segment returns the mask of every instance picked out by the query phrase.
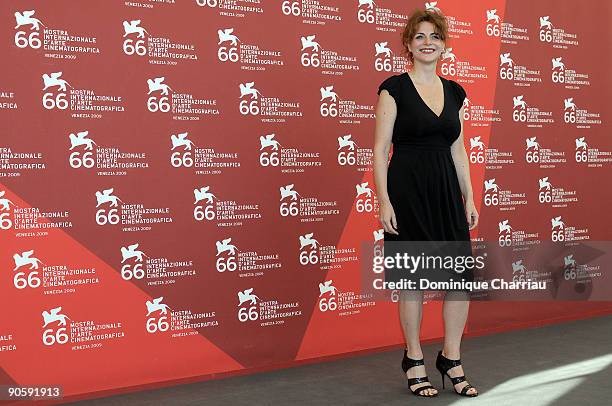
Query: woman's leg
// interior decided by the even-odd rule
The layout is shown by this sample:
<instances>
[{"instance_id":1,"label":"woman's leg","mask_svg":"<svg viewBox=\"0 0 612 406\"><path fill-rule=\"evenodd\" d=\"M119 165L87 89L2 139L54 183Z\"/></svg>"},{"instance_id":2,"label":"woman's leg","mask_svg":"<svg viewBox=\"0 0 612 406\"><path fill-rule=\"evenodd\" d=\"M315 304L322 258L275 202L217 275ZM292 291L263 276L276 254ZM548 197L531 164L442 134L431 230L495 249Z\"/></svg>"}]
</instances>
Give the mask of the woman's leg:
<instances>
[{"instance_id":1,"label":"woman's leg","mask_svg":"<svg viewBox=\"0 0 612 406\"><path fill-rule=\"evenodd\" d=\"M460 359L460 344L468 314L470 301L468 293L461 291L446 291L443 309L444 327L445 331L444 344L442 355L450 359ZM452 368L448 372L449 376L454 377L464 375L462 365ZM455 385L456 390L460 392L469 382L465 381ZM476 388L470 388L467 392L468 394L477 393Z\"/></svg>"},{"instance_id":2,"label":"woman's leg","mask_svg":"<svg viewBox=\"0 0 612 406\"><path fill-rule=\"evenodd\" d=\"M414 359L419 359L424 358L420 344L420 327L422 319L423 291L400 291L399 310L400 319L406 343L407 357ZM424 365L420 365L409 369L406 374L408 378L412 378L426 376L426 370ZM438 391L430 388L423 391L422 395L434 395ZM415 390L422 386L431 384L423 381L423 383L413 385L410 389Z\"/></svg>"}]
</instances>

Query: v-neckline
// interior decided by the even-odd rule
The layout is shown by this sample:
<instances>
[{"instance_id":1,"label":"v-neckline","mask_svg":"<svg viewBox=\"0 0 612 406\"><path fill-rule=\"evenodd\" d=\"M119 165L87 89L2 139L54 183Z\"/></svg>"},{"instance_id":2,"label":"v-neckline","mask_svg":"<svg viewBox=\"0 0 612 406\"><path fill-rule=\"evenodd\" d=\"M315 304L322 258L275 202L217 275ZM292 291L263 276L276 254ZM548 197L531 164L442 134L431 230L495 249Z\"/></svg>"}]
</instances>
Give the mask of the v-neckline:
<instances>
[{"instance_id":1,"label":"v-neckline","mask_svg":"<svg viewBox=\"0 0 612 406\"><path fill-rule=\"evenodd\" d=\"M441 111L440 115L437 115L429 106L424 100L421 96L416 87L410 76L406 71L405 73L409 80L418 97L422 103L437 119L441 119L445 111L447 103L446 102L446 87L444 81L444 79L438 75L435 75L439 77L442 84L443 90L443 107Z\"/></svg>"}]
</instances>

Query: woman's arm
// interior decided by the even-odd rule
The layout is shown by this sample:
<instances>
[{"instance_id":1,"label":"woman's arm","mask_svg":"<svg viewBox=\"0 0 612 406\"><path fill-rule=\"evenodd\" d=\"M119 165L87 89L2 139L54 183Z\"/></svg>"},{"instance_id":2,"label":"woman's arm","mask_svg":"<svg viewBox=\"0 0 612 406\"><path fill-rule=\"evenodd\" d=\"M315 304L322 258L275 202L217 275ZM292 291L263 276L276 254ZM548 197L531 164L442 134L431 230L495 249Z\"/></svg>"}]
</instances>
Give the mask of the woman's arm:
<instances>
[{"instance_id":1,"label":"woman's arm","mask_svg":"<svg viewBox=\"0 0 612 406\"><path fill-rule=\"evenodd\" d=\"M396 218L390 201L387 189L387 180L388 162L394 125L397 114L397 107L394 98L389 94L387 90L381 90L377 104L375 114L376 118L375 131L375 138L373 154L373 160L374 178L380 210L379 217L385 231L394 234L398 234Z\"/></svg>"},{"instance_id":2,"label":"woman's arm","mask_svg":"<svg viewBox=\"0 0 612 406\"><path fill-rule=\"evenodd\" d=\"M463 131L464 125L463 115L464 113L464 107L462 107L459 112L461 127L461 131L459 136L451 146L451 153L458 178L461 191L465 201L466 216L469 224L469 229L471 230L476 227L478 220L478 214L475 208L473 197L473 193L470 175L469 163L466 150L465 148Z\"/></svg>"}]
</instances>

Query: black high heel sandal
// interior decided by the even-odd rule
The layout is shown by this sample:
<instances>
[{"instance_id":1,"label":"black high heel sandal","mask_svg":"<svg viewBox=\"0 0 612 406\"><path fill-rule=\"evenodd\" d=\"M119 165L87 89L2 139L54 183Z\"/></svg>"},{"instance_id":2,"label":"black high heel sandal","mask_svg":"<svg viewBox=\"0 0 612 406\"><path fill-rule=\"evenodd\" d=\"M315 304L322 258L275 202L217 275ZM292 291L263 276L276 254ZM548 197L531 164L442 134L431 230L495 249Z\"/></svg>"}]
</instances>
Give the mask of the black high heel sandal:
<instances>
[{"instance_id":1,"label":"black high heel sandal","mask_svg":"<svg viewBox=\"0 0 612 406\"><path fill-rule=\"evenodd\" d=\"M462 382L467 381L465 375L456 377L451 377L447 372L452 368L458 366L462 364L460 359L454 360L449 359L443 356L440 349L436 361L436 367L441 374L442 377L443 389L445 388L445 376L448 376L451 381L453 386L454 392L460 395L470 397L474 397L478 395L478 392L469 394L467 392L470 388L474 387L468 383L461 390L459 393L454 387L454 385L458 384Z\"/></svg>"},{"instance_id":2,"label":"black high heel sandal","mask_svg":"<svg viewBox=\"0 0 612 406\"><path fill-rule=\"evenodd\" d=\"M431 385L426 385L413 390L412 391L411 386L421 383L429 382L428 376L423 376L425 377L408 378L408 387L411 392L416 396L427 397L434 397L438 395L438 393L431 395L421 395L422 392L427 389L437 389ZM404 350L404 356L402 362L402 369L406 375L408 369L417 366L424 365L424 359L416 360L412 359L407 356L407 350Z\"/></svg>"}]
</instances>

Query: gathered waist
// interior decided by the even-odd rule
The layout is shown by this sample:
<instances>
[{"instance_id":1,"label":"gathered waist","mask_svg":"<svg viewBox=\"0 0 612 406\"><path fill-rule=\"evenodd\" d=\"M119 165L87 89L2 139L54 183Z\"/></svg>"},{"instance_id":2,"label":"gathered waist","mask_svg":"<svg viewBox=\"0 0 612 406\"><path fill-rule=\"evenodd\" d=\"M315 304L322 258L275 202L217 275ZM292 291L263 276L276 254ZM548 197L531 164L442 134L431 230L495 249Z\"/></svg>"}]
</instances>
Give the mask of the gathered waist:
<instances>
[{"instance_id":1,"label":"gathered waist","mask_svg":"<svg viewBox=\"0 0 612 406\"><path fill-rule=\"evenodd\" d=\"M450 152L450 146L442 145L434 145L412 144L393 144L393 153L395 154L396 152L401 153L407 152L422 151L447 152Z\"/></svg>"}]
</instances>

